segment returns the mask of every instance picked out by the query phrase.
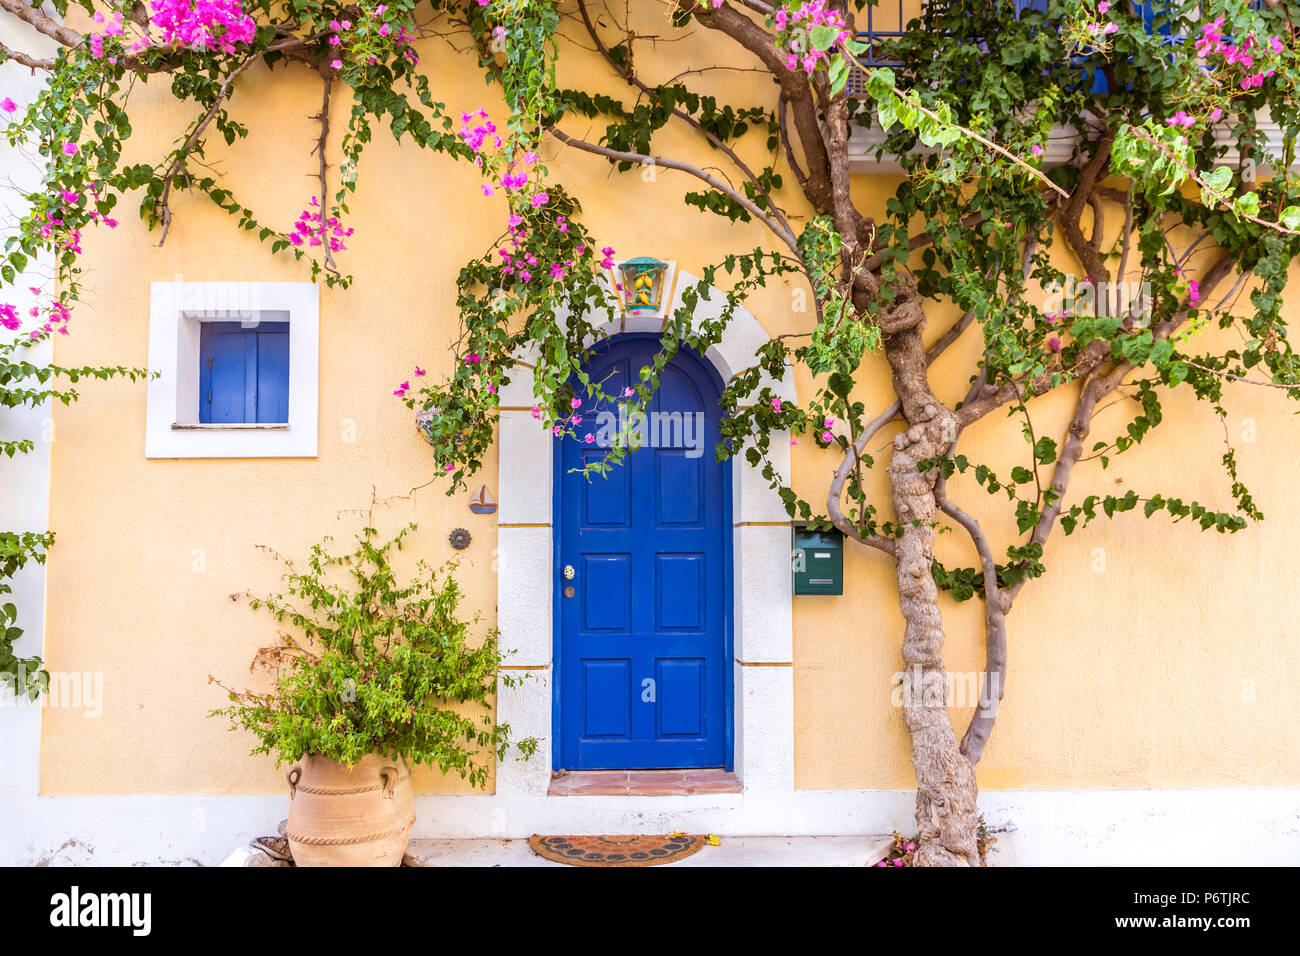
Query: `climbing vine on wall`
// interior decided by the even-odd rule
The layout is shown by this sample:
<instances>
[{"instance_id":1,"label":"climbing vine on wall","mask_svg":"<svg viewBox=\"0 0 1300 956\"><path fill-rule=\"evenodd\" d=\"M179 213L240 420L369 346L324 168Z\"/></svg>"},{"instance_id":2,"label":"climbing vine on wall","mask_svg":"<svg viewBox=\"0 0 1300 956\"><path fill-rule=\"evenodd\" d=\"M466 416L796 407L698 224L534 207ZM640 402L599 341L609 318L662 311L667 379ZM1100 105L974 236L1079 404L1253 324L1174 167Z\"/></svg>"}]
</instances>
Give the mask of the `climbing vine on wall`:
<instances>
[{"instance_id":1,"label":"climbing vine on wall","mask_svg":"<svg viewBox=\"0 0 1300 956\"><path fill-rule=\"evenodd\" d=\"M1181 389L1225 417L1224 385L1241 383L1300 397L1300 372L1282 314L1283 294L1300 240L1300 186L1295 181L1297 8L1290 0L935 2L897 38L860 35L862 3L831 0L647 0L620 8L590 0L449 0L358 3L160 0L82 5L91 19L84 33L19 0L0 0L1 8L59 44L51 59L9 49L0 54L49 76L35 102L2 101L10 145L33 144L45 173L22 221L7 237L0 278L11 284L37 259L52 264L30 320L7 304L0 317L36 340L67 332L78 298L83 231L112 229L126 195L162 242L185 194L205 195L272 255L293 255L326 285L348 287L347 247L381 224L351 222L349 204L377 130L480 170L475 193L457 199L501 218L500 239L459 270L454 371L435 381L418 355L394 396L421 415L438 475L453 492L478 470L494 438L500 389L520 374L532 375L536 427L582 437L598 401L645 408L676 349L715 346L748 294L773 282L793 285L810 303L797 332L770 339L725 387L722 456L742 455L780 494L793 518L834 527L895 563L906 659L917 664L903 707L918 781L919 865L977 862L975 768L989 739L1006 678L1008 617L1022 588L1047 573L1044 544L1055 529L1078 535L1094 520L1132 513L1236 533L1263 516L1238 473L1236 450L1216 436L1209 464L1224 470L1221 502L1188 501L1174 489L1132 487L1078 498L1069 491L1077 466L1100 469L1147 440L1164 420L1167 395ZM604 158L614 174L680 176L688 208L762 231L763 241L720 249L666 320L660 352L635 384L613 397L583 372L584 348L619 308L609 274L617 237L595 235L585 222L581 184L561 183L550 168L571 152ZM212 156L249 134L229 106L249 70L320 80L319 176L294 223L265 222L208 168ZM945 708L921 705L924 685L945 680L941 593L985 603L988 696L959 740ZM134 84L163 81L194 116L156 163L124 163ZM445 43L489 82L483 102L443 104L415 41ZM798 493L780 467L780 443L802 441L833 452L839 465L814 500ZM879 216L856 202L850 179L863 142L904 171ZM966 440L967 427L989 416L1011 416L1026 439L1022 453L1006 461ZM977 358L955 381L931 381L930 364L965 336L978 339ZM884 407L867 407L863 363L875 353L886 361L895 395ZM933 557L936 533L962 533L972 563L950 569ZM711 56L682 67L658 41L706 37ZM1005 504L1005 522L987 527L959 502L981 494ZM566 81L568 57L601 64L603 80L576 89ZM1040 399L1055 392L1073 407L1065 429L1044 423ZM772 384L801 369L811 383L797 403L779 399ZM736 103L721 100L716 78L758 75ZM888 501L873 499L875 455L887 447ZM629 444L617 439L591 472L618 468ZM331 128L332 102L349 98L342 128ZM684 134L696 148L666 153Z\"/></svg>"}]
</instances>

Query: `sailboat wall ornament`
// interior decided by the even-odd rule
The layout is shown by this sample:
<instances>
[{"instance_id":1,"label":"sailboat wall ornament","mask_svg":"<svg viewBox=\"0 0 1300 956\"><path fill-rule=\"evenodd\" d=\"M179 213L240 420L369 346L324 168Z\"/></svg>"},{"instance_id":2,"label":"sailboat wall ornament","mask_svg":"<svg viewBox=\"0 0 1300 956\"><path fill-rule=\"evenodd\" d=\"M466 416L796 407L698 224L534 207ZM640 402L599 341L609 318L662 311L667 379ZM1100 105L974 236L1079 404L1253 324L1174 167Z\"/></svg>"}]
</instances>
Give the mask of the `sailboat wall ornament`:
<instances>
[{"instance_id":1,"label":"sailboat wall ornament","mask_svg":"<svg viewBox=\"0 0 1300 956\"><path fill-rule=\"evenodd\" d=\"M618 294L618 299L625 317L652 318L665 319L671 302L676 269L676 261L663 261L649 257L639 257L616 262L610 271Z\"/></svg>"},{"instance_id":2,"label":"sailboat wall ornament","mask_svg":"<svg viewBox=\"0 0 1300 956\"><path fill-rule=\"evenodd\" d=\"M491 514L497 512L497 502L488 491L485 485L481 485L474 493L470 501L469 507L470 511L476 514Z\"/></svg>"}]
</instances>

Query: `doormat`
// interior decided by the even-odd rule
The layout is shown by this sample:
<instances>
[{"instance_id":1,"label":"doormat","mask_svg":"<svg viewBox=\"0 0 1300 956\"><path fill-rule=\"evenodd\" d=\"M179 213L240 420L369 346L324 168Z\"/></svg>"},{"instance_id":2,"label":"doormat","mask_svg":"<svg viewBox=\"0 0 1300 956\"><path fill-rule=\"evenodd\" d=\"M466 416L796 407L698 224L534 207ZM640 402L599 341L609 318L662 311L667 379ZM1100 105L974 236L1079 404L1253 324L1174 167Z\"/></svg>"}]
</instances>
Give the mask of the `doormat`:
<instances>
[{"instance_id":1,"label":"doormat","mask_svg":"<svg viewBox=\"0 0 1300 956\"><path fill-rule=\"evenodd\" d=\"M663 836L659 835L553 836L535 835L529 838L530 849L545 859L576 866L595 867L630 867L658 865L677 861L697 853L706 843L706 837L697 835Z\"/></svg>"}]
</instances>

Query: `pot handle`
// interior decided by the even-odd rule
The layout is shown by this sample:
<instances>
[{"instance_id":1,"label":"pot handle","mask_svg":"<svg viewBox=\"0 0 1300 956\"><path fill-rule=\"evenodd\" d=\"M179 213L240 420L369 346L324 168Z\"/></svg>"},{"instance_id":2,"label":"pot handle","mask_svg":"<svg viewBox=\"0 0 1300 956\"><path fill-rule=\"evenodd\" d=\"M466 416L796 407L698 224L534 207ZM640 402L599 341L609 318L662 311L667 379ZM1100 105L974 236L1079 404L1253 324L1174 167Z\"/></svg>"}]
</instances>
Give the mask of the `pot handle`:
<instances>
[{"instance_id":1,"label":"pot handle","mask_svg":"<svg viewBox=\"0 0 1300 956\"><path fill-rule=\"evenodd\" d=\"M380 769L379 773L383 781L383 793L382 795L384 799L392 799L394 794L394 788L399 779L399 772L397 768L389 766Z\"/></svg>"},{"instance_id":2,"label":"pot handle","mask_svg":"<svg viewBox=\"0 0 1300 956\"><path fill-rule=\"evenodd\" d=\"M300 765L296 765L286 774L286 779L290 787L290 796L292 800L296 794L297 786L302 774L302 769Z\"/></svg>"}]
</instances>

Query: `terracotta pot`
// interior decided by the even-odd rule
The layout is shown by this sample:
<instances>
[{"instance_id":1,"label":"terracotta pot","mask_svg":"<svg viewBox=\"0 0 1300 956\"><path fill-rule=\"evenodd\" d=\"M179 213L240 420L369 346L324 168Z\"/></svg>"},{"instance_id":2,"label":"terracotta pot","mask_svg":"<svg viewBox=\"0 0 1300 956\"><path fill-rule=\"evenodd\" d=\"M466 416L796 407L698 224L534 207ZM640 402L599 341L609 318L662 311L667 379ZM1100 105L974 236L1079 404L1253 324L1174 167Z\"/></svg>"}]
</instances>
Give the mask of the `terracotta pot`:
<instances>
[{"instance_id":1,"label":"terracotta pot","mask_svg":"<svg viewBox=\"0 0 1300 956\"><path fill-rule=\"evenodd\" d=\"M291 801L286 834L296 866L400 866L414 821L412 788L409 768L404 760L393 761L375 753L365 757L349 771L347 766L317 755L304 756L288 773Z\"/></svg>"}]
</instances>

